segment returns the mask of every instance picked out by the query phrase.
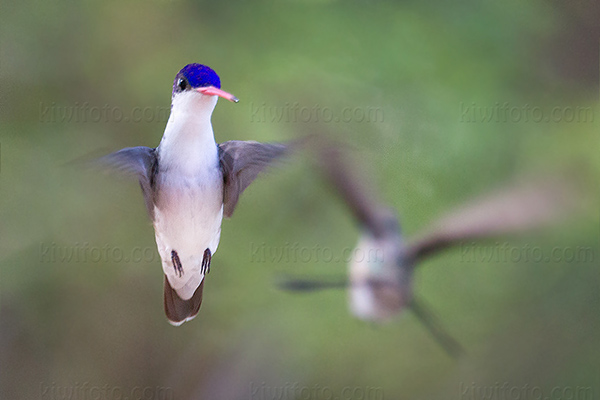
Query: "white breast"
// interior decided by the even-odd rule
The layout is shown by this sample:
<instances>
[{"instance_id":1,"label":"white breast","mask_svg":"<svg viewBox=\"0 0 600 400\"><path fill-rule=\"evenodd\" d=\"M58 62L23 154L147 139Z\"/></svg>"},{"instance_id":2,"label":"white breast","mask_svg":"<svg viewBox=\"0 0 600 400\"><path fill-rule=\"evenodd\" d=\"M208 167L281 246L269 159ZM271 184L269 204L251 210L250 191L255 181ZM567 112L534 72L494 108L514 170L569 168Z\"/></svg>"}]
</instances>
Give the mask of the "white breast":
<instances>
[{"instance_id":1,"label":"white breast","mask_svg":"<svg viewBox=\"0 0 600 400\"><path fill-rule=\"evenodd\" d=\"M223 178L218 159L218 150L209 118L216 103L216 99L204 98L200 94L186 93L174 98L172 110L163 138L158 148L159 170L155 181L156 189L154 215L154 225L157 245L162 261L163 270L172 287L182 299L188 300L205 277L201 272L204 253L207 248L214 254L219 243L223 210ZM172 263L172 250L177 252L184 273L180 277Z\"/></svg>"},{"instance_id":2,"label":"white breast","mask_svg":"<svg viewBox=\"0 0 600 400\"><path fill-rule=\"evenodd\" d=\"M202 281L204 275L200 272L204 253L207 248L214 254L217 249L219 243L223 213L222 186L222 178L219 171L215 169L212 179L201 182L196 179L184 179L166 176L160 191L154 211L155 218L154 223L157 244L159 253L161 257L163 269L171 285L184 300L191 298L195 290ZM180 277L172 263L172 250L176 251L183 269L183 273Z\"/></svg>"}]
</instances>

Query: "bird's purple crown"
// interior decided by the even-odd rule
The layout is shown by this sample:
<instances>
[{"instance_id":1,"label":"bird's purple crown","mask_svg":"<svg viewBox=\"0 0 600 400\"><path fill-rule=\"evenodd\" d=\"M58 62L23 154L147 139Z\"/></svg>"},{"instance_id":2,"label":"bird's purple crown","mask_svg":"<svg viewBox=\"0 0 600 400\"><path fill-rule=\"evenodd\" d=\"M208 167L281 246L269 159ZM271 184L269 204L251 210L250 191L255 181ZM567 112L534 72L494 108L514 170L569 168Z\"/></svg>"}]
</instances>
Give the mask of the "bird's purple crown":
<instances>
[{"instance_id":1,"label":"bird's purple crown","mask_svg":"<svg viewBox=\"0 0 600 400\"><path fill-rule=\"evenodd\" d=\"M214 70L207 66L196 63L189 64L179 71L174 81L173 88L174 92L177 87L178 82L180 78L184 77L193 88L212 86L220 89L221 86L219 77Z\"/></svg>"}]
</instances>

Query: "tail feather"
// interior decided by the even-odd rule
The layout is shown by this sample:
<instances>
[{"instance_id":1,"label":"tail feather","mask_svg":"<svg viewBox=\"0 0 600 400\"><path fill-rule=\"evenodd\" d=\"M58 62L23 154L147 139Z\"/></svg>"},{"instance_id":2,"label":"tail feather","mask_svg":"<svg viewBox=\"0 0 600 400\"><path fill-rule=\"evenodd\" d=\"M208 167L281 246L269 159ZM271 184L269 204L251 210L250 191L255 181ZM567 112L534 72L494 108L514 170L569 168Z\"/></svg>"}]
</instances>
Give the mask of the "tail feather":
<instances>
[{"instance_id":1,"label":"tail feather","mask_svg":"<svg viewBox=\"0 0 600 400\"><path fill-rule=\"evenodd\" d=\"M181 299L174 289L171 286L166 276L164 277L164 306L166 315L170 323L175 326L179 326L185 322L193 319L198 314L202 301L204 279L195 291L192 297L188 300Z\"/></svg>"}]
</instances>

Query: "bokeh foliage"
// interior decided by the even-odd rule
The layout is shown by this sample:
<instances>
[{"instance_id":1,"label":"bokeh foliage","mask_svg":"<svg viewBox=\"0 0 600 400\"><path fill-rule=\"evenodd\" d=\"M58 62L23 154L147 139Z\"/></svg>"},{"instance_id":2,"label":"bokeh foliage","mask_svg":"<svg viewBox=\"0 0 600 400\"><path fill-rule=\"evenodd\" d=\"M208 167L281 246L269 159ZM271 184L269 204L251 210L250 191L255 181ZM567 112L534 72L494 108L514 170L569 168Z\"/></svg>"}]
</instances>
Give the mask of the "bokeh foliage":
<instances>
[{"instance_id":1,"label":"bokeh foliage","mask_svg":"<svg viewBox=\"0 0 600 400\"><path fill-rule=\"evenodd\" d=\"M553 248L590 248L594 259L568 262L465 262L461 248L427 261L416 273L416 293L427 300L446 326L467 349L466 358L450 360L409 312L387 326L373 326L356 321L348 314L345 293L333 292L296 296L274 289L278 273L344 275L346 264L315 259L257 260L253 248L327 248L337 255L354 245L359 232L345 209L300 155L260 179L245 193L233 219L224 223L221 242L206 284L204 303L199 318L176 329L167 324L162 311L162 274L158 258L148 262L117 262L114 258L63 262L48 255L57 249L115 248L129 255L133 248L154 249L154 236L136 183L116 179L81 167L80 158L133 145L157 146L164 128L174 74L189 61L208 64L220 74L223 87L242 99L238 106L221 101L212 117L217 140L286 140L301 132L329 132L357 149L382 198L398 210L407 236L416 233L437 215L468 198L524 175L571 168L593 195L599 181L597 82L566 68L563 55L577 43L588 40L590 14L598 8L576 2L569 6L551 1L378 2L372 1L202 2L198 1L50 2L4 0L0 17L0 119L0 171L1 399L48 398L47 386L66 388L87 382L94 387L170 387L176 399L271 398L252 391L258 386L328 387L339 396L344 387L379 388L386 399L465 399L464 386L491 387L508 381L509 387L537 386L548 396L553 387L589 387L599 396L598 202L589 194L584 214L567 224L540 234L498 239L518 248L527 245L549 251ZM465 107L501 107L506 103L543 109L590 108L594 118L584 121L483 121L464 116ZM257 118L256 110L291 109L295 105L311 108L378 110L383 117L374 121L291 122ZM136 107L162 111L140 122L62 118L63 111L87 106L117 108L127 115ZM578 63L591 62L586 52Z\"/></svg>"}]
</instances>

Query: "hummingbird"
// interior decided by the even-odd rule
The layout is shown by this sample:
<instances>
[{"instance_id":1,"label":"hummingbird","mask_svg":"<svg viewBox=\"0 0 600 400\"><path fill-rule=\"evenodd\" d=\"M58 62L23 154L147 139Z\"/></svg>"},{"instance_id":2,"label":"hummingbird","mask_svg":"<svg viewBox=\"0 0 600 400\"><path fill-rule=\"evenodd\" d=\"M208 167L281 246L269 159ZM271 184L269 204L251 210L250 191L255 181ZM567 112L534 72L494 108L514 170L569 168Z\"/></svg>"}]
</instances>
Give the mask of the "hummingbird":
<instances>
[{"instance_id":1,"label":"hummingbird","mask_svg":"<svg viewBox=\"0 0 600 400\"><path fill-rule=\"evenodd\" d=\"M572 201L571 193L562 182L550 179L511 185L468 202L440 218L421 234L412 239L407 239L402 233L398 215L392 208L381 203L373 190L356 170L354 161L349 162L347 156L340 145L327 143L314 146L320 172L350 210L361 229L361 234L348 266L350 279L343 281L288 278L279 283L285 290L308 291L336 288L348 288L349 308L352 314L359 319L376 323L389 321L407 308L415 314L450 355L457 356L462 353L461 347L444 329L421 299L415 299L413 288L413 273L417 266L426 259L450 247L496 236L538 227L554 220L565 213Z\"/></svg>"},{"instance_id":2,"label":"hummingbird","mask_svg":"<svg viewBox=\"0 0 600 400\"><path fill-rule=\"evenodd\" d=\"M239 101L235 96L221 89L220 77L210 67L194 63L185 66L177 73L172 88L171 110L162 139L156 148L140 146L123 149L101 158L101 162L120 171L134 175L139 180L148 213L153 223L156 242L164 274L164 309L169 322L176 326L192 319L198 314L202 302L203 286L219 243L223 217L231 217L242 193L254 180L262 170L288 152L290 145L278 143L261 143L253 141L229 141L217 144L214 137L211 117L219 97L235 103Z\"/></svg>"}]
</instances>

